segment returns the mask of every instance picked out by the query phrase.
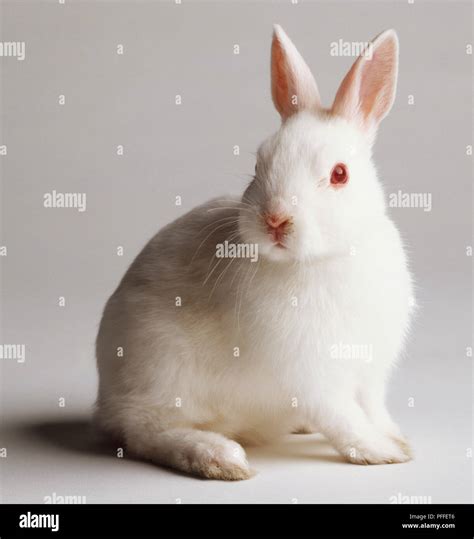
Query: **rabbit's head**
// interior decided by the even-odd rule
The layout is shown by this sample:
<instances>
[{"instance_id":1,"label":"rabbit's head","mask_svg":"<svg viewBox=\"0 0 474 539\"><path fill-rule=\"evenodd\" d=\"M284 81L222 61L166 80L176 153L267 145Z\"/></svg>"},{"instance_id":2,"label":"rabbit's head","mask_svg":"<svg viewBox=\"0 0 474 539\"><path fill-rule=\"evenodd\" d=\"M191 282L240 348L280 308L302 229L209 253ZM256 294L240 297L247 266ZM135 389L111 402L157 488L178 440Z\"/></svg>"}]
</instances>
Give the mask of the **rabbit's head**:
<instances>
[{"instance_id":1,"label":"rabbit's head","mask_svg":"<svg viewBox=\"0 0 474 539\"><path fill-rule=\"evenodd\" d=\"M282 261L308 260L317 257L349 253L354 238L372 224L377 225L373 218L386 212L384 198L371 158L371 149L378 124L388 113L394 100L398 67L398 39L393 29L382 33L369 45L370 54L365 53L358 58L342 82L331 109L321 107L317 85L309 69L293 44L279 26L275 26L271 58L272 95L275 106L282 118L280 130L263 142L258 151L255 177L243 195L239 226L244 242L259 244L259 254L271 260Z\"/></svg>"}]
</instances>

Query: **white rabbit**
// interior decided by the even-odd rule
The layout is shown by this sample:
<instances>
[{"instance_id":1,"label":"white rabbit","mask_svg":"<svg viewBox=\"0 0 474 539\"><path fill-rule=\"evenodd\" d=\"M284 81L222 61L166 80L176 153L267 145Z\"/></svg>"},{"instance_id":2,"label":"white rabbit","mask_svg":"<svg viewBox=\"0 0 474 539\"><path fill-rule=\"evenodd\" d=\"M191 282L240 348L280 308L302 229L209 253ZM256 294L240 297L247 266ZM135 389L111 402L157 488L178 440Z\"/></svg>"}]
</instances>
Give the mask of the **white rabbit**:
<instances>
[{"instance_id":1,"label":"white rabbit","mask_svg":"<svg viewBox=\"0 0 474 539\"><path fill-rule=\"evenodd\" d=\"M280 129L259 147L255 176L241 199L215 199L187 213L160 231L136 258L105 307L96 344L100 384L95 418L100 427L122 441L130 454L203 477L230 480L244 479L252 476L242 444L264 443L309 424L322 433L345 458L357 464L399 463L411 459L408 444L385 407L386 380L399 355L409 327L413 285L399 233L387 215L384 198L370 154L378 123L388 114L394 100L398 68L398 38L393 30L384 31L371 43L372 57L361 54L343 80L331 109L322 109L316 83L301 56L279 25L274 28L271 65L273 101L283 120ZM232 258L219 257L223 247L239 249Z\"/></svg>"}]
</instances>

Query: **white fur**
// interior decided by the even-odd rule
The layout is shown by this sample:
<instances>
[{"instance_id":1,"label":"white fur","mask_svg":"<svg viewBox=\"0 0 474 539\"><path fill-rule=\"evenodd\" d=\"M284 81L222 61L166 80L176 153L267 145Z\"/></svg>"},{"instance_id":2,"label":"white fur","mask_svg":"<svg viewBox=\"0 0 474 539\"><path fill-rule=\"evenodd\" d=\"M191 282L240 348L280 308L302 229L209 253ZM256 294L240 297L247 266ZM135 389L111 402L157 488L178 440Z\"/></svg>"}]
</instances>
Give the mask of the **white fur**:
<instances>
[{"instance_id":1,"label":"white fur","mask_svg":"<svg viewBox=\"0 0 474 539\"><path fill-rule=\"evenodd\" d=\"M410 460L409 448L384 404L386 380L398 357L409 325L412 284L398 230L386 214L384 198L371 157L372 134L365 133L359 124L322 110L297 111L259 148L256 176L241 199L215 199L193 210L161 230L136 258L105 308L96 344L100 382L96 418L102 428L124 441L131 454L209 478L242 479L251 475L241 444L264 443L309 424L327 436L339 452L352 462L377 464ZM283 249L275 246L267 235L261 215L265 212L287 212L293 220ZM226 241L256 243L259 247L259 260L215 258L216 244ZM370 345L373 357L364 359L335 357L334 350L341 345ZM332 167L339 162L346 163L350 176L347 186L335 189L329 182Z\"/></svg>"}]
</instances>

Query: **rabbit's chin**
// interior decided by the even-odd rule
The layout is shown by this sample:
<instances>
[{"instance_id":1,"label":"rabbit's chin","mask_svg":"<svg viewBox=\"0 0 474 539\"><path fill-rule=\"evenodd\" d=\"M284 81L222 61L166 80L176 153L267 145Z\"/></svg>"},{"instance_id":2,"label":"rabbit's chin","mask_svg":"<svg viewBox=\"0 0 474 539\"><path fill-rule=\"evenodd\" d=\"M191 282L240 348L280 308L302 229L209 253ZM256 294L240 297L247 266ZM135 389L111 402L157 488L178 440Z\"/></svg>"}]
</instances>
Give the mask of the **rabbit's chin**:
<instances>
[{"instance_id":1,"label":"rabbit's chin","mask_svg":"<svg viewBox=\"0 0 474 539\"><path fill-rule=\"evenodd\" d=\"M284 246L279 246L269 241L259 242L258 253L258 257L273 263L297 263L310 264L322 259L345 257L351 254L351 243L342 242L338 244L328 245L321 241L310 243L305 243L293 241Z\"/></svg>"},{"instance_id":2,"label":"rabbit's chin","mask_svg":"<svg viewBox=\"0 0 474 539\"><path fill-rule=\"evenodd\" d=\"M241 227L240 232L241 241L245 244L250 245L257 246L258 252L258 258L277 263L309 262L328 255L328 246L316 227L311 236L307 234L290 234L282 240L282 244L277 244L259 230L247 229Z\"/></svg>"},{"instance_id":3,"label":"rabbit's chin","mask_svg":"<svg viewBox=\"0 0 474 539\"><path fill-rule=\"evenodd\" d=\"M271 262L282 263L291 263L308 261L316 257L315 253L311 253L300 245L296 245L293 243L289 243L285 245L278 245L269 241L259 243L259 256Z\"/></svg>"},{"instance_id":4,"label":"rabbit's chin","mask_svg":"<svg viewBox=\"0 0 474 539\"><path fill-rule=\"evenodd\" d=\"M281 263L288 262L294 262L297 258L292 250L287 247L283 247L272 244L271 243L261 246L259 255L263 258L267 259L268 261Z\"/></svg>"}]
</instances>

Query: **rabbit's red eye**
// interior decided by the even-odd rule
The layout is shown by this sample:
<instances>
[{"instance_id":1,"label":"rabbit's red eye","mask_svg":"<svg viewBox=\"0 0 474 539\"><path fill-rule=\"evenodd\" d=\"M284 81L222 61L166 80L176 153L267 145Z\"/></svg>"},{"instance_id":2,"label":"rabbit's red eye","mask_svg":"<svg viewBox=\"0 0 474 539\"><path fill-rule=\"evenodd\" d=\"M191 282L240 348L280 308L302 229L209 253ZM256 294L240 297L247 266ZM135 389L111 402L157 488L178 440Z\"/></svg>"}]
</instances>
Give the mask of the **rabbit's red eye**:
<instances>
[{"instance_id":1,"label":"rabbit's red eye","mask_svg":"<svg viewBox=\"0 0 474 539\"><path fill-rule=\"evenodd\" d=\"M342 185L348 182L348 173L347 169L345 165L339 162L333 169L331 175L331 184L336 185Z\"/></svg>"}]
</instances>

